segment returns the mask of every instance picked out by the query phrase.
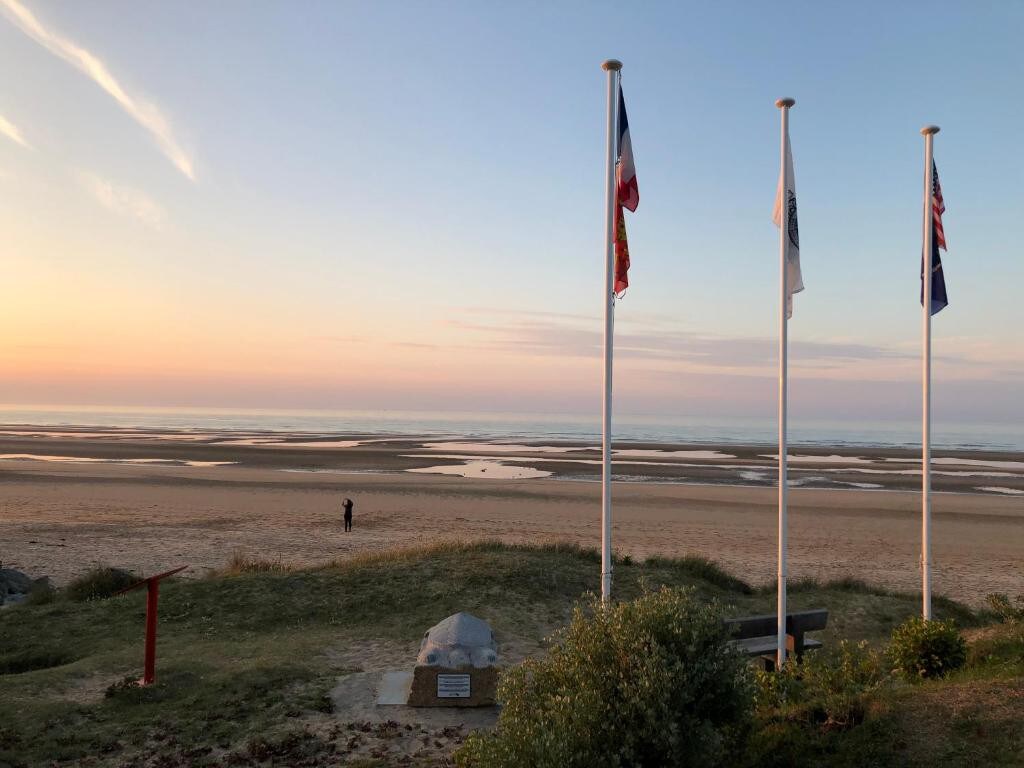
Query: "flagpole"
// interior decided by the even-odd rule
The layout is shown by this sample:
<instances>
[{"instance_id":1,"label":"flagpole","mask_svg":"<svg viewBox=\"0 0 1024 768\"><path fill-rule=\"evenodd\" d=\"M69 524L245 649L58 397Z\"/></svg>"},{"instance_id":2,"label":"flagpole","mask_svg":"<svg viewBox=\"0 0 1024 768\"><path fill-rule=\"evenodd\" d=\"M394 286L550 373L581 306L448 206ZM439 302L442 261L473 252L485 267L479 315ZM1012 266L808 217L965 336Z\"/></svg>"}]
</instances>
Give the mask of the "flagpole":
<instances>
[{"instance_id":1,"label":"flagpole","mask_svg":"<svg viewBox=\"0 0 1024 768\"><path fill-rule=\"evenodd\" d=\"M932 617L931 550L931 451L930 443L931 427L931 316L934 218L933 179L933 137L941 129L937 126L931 125L920 129L925 141L925 161L923 214L922 297L923 322L922 383L923 388L922 407L922 552L921 557L923 618L930 621Z\"/></svg>"},{"instance_id":2,"label":"flagpole","mask_svg":"<svg viewBox=\"0 0 1024 768\"><path fill-rule=\"evenodd\" d=\"M788 478L787 468L788 458L787 432L788 404L788 328L787 307L789 299L786 239L789 235L786 211L786 192L789 186L786 151L787 146L789 109L796 104L793 98L784 98L775 101L781 115L780 167L783 213L779 229L780 267L780 287L778 421L779 463L778 511L777 603L777 669L781 669L786 659L787 574L788 570L787 556Z\"/></svg>"},{"instance_id":3,"label":"flagpole","mask_svg":"<svg viewBox=\"0 0 1024 768\"><path fill-rule=\"evenodd\" d=\"M602 63L602 69L607 72L607 136L604 306L605 317L604 330L604 356L602 426L602 548L601 597L603 603L608 603L611 597L612 569L611 528L612 523L611 492L612 389L614 310L614 236L616 195L615 180L617 97L617 78L623 64L613 58Z\"/></svg>"}]
</instances>

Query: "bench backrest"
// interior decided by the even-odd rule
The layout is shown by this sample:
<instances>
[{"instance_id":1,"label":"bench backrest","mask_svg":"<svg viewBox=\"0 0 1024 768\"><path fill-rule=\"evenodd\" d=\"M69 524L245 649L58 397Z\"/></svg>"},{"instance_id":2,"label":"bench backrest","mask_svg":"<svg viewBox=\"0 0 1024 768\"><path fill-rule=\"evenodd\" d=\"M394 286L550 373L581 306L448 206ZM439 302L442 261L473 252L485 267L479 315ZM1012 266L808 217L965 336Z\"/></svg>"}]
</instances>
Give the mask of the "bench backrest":
<instances>
[{"instance_id":1,"label":"bench backrest","mask_svg":"<svg viewBox=\"0 0 1024 768\"><path fill-rule=\"evenodd\" d=\"M777 618L775 614L744 617L725 620L726 626L734 631L734 638L739 639L747 639L759 637L772 636L777 633ZM828 615L828 609L818 609L791 613L787 614L786 627L787 634L796 635L801 635L806 632L824 629L827 625Z\"/></svg>"}]
</instances>

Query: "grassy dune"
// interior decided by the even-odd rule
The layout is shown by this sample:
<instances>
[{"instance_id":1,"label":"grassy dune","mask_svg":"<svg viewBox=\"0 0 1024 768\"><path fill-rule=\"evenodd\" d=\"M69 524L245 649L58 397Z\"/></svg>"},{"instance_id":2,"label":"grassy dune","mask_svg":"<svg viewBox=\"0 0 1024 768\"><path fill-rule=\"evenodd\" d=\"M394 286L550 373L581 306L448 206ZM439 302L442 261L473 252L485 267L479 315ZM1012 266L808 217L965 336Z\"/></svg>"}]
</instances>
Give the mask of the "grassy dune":
<instances>
[{"instance_id":1,"label":"grassy dune","mask_svg":"<svg viewBox=\"0 0 1024 768\"><path fill-rule=\"evenodd\" d=\"M464 609L490 621L503 647L520 654L537 651L546 635L565 622L574 603L599 584L599 555L569 546L516 546L483 542L443 545L361 556L312 569L294 570L282 564L235 557L222 572L200 580L171 579L161 590L158 684L145 690L117 684L140 674L144 602L143 594L77 603L60 596L49 604L20 606L0 612L0 766L71 765L119 766L254 765L346 765L352 738L330 713L329 693L339 675L361 669L351 652L382 645L397 650L409 667L422 631L448 614ZM971 667L950 680L888 692L870 704L868 721L847 733L808 736L807 754L829 753L822 765L912 765L1021 764L1024 753L1024 647L1002 637L1001 627L986 628L992 618L942 599L936 605L938 618L951 617L975 636ZM883 643L895 625L919 611L919 598L846 581L829 583L798 582L791 587L790 609L827 607L831 613L825 643L846 639ZM734 607L735 614L773 612L774 591L754 588L703 559L656 559L616 564L616 597L635 597L645 586L689 585ZM391 765L390 758L367 756L364 749L353 765ZM437 755L402 764L438 765Z\"/></svg>"}]
</instances>

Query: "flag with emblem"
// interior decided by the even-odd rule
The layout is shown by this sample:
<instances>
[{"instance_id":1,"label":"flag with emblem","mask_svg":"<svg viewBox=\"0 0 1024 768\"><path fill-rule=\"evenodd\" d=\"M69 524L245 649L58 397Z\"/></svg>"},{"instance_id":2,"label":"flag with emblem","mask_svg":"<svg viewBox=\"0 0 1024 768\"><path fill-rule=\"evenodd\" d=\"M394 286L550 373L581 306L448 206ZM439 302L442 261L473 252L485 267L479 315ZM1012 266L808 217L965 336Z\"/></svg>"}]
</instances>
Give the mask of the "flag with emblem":
<instances>
[{"instance_id":1,"label":"flag with emblem","mask_svg":"<svg viewBox=\"0 0 1024 768\"><path fill-rule=\"evenodd\" d=\"M785 170L780 173L773 213L773 222L785 232L787 301L786 305L786 318L792 318L793 294L804 290L801 272L797 207L793 162L788 129L785 136Z\"/></svg>"},{"instance_id":2,"label":"flag with emblem","mask_svg":"<svg viewBox=\"0 0 1024 768\"><path fill-rule=\"evenodd\" d=\"M930 314L935 315L948 305L948 301L942 264L938 249L947 250L942 221L942 215L945 210L936 164L932 164L932 211L931 224L932 228L931 267L931 299ZM921 303L924 304L924 258L922 255L921 283Z\"/></svg>"}]
</instances>

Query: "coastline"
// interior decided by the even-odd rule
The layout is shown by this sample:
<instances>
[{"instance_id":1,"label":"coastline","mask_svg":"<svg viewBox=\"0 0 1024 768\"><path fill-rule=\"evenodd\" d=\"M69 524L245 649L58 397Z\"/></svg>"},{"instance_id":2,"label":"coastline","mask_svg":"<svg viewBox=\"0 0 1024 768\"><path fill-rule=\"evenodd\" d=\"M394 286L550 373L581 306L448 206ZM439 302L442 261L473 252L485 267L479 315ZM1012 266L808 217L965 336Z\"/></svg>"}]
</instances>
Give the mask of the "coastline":
<instances>
[{"instance_id":1,"label":"coastline","mask_svg":"<svg viewBox=\"0 0 1024 768\"><path fill-rule=\"evenodd\" d=\"M140 428L0 426L0 472L15 472L32 460L57 465L110 463L128 465L259 468L297 473L400 473L449 474L480 479L520 479L595 480L601 475L598 445L583 440L456 437L432 435L337 434L222 430L156 430ZM614 481L755 487L776 487L777 453L772 445L715 442L687 443L617 440L613 446ZM918 490L920 483L919 450L901 447L819 444L790 447L790 486L843 490ZM934 491L1024 497L1024 451L961 449L934 449L932 473Z\"/></svg>"},{"instance_id":2,"label":"coastline","mask_svg":"<svg viewBox=\"0 0 1024 768\"><path fill-rule=\"evenodd\" d=\"M588 447L566 442L533 444L528 457L513 443L514 465L555 467L556 476L526 479L501 479L406 472L418 466L458 466L462 460L438 458L445 448L424 452L422 445L438 438L334 435L332 442L359 445L327 448L213 444L200 438L178 439L163 433L124 438L0 436L0 454L54 455L105 459L94 463L0 460L0 560L37 576L50 575L58 585L96 564L118 565L144 573L189 563L192 577L222 565L236 550L297 565L313 565L362 552L443 540L492 538L510 542L572 541L593 548L599 543L599 483L565 481L594 477L600 466L565 462ZM752 467L771 449L761 446L682 446L622 443L621 451L719 452L733 458L683 456L643 466L644 472L695 473L702 482L618 481L615 486L615 553L633 556L700 554L755 583L769 582L774 575L776 507L772 477L759 486L724 483L718 464ZM881 489L794 487L790 495L791 579L855 577L890 588L914 591L918 587L919 497L904 486L920 478L895 473ZM948 476L936 482L934 558L936 591L978 606L989 592L1024 593L1024 496L956 491L979 478ZM878 448L869 458L847 448L801 447L798 453L828 459L823 468L842 470L829 476L865 478L849 470L869 468L888 458L898 468L909 452ZM959 461L1022 462L1020 453L962 451L938 456ZM218 466L105 462L121 458L239 462ZM338 505L345 495L356 500L354 533L343 533ZM976 464L945 464L942 470L976 472ZM840 449L852 463L838 465L832 458ZM483 444L481 450L492 456L494 444ZM407 458L425 452L430 458Z\"/></svg>"}]
</instances>

